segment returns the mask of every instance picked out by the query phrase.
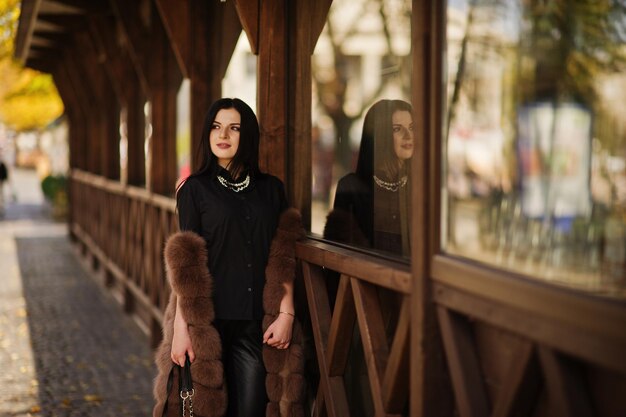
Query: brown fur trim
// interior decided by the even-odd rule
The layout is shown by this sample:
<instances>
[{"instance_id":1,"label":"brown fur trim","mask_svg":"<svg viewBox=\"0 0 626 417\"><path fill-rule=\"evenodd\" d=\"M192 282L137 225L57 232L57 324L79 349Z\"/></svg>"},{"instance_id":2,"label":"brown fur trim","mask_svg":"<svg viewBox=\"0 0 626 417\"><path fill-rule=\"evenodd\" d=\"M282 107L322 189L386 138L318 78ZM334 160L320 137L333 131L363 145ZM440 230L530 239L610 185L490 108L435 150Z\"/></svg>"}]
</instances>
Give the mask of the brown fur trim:
<instances>
[{"instance_id":1,"label":"brown fur trim","mask_svg":"<svg viewBox=\"0 0 626 417\"><path fill-rule=\"evenodd\" d=\"M204 239L192 232L181 232L173 235L167 240L164 252L167 275L172 291L164 316L163 329L163 339L156 353L155 360L159 372L154 382L154 392L156 403L153 412L153 417L161 417L166 395L167 380L173 365L170 357L177 300L183 316L187 322L196 359L192 365L192 375L196 394L194 398L194 412L197 417L220 417L225 414L227 402L224 381L224 373L221 361L221 342L218 333L212 324L215 317L212 296L212 278L208 269L208 255ZM178 417L178 409L180 402L176 375L168 403L168 416Z\"/></svg>"},{"instance_id":2,"label":"brown fur trim","mask_svg":"<svg viewBox=\"0 0 626 417\"><path fill-rule=\"evenodd\" d=\"M213 280L208 269L208 256L204 239L190 231L173 234L168 240L164 253L167 273L172 291L164 316L163 329L163 339L156 353L155 359L159 373L155 379L154 392L156 403L153 413L153 417L160 417L165 399L167 380L172 364L170 357L173 334L173 325L177 300L187 324L196 358L192 366L192 374L196 394L194 398L194 414L198 417L221 417L226 413L227 400L223 366L221 362L222 349L219 334L212 324L215 317L211 292ZM294 324L290 349L278 350L264 345L263 357L267 372L266 387L270 399L266 411L266 416L289 417L304 417L304 408L293 401L302 401L304 362L302 343L302 333L298 320ZM288 209L281 215L276 233L271 245L266 272L266 280L263 296L263 304L265 309L264 330L274 320L285 292L283 284L294 280L296 268L295 255L295 241L304 236L300 214L294 209ZM168 416L177 417L179 401L177 383L175 375L173 391L170 395ZM287 387L290 380L294 387Z\"/></svg>"},{"instance_id":3,"label":"brown fur trim","mask_svg":"<svg viewBox=\"0 0 626 417\"><path fill-rule=\"evenodd\" d=\"M290 347L285 350L279 350L265 345L263 349L263 359L267 372L266 385L269 401L266 411L266 416L288 417L292 414L294 400L303 401L303 395L298 395L299 391L304 393L304 378L302 374L304 367L304 357L302 353L302 334L299 323L296 318L294 325ZM296 274L295 247L296 241L305 235L300 214L294 209L288 209L281 215L276 233L270 248L270 254L265 272L265 284L263 296L263 303L265 314L263 324L264 331L272 323L278 313L281 300L285 293L284 283L293 282ZM297 387L288 387L286 379L296 381ZM301 374L292 377L295 371ZM303 417L303 409L300 405Z\"/></svg>"}]
</instances>

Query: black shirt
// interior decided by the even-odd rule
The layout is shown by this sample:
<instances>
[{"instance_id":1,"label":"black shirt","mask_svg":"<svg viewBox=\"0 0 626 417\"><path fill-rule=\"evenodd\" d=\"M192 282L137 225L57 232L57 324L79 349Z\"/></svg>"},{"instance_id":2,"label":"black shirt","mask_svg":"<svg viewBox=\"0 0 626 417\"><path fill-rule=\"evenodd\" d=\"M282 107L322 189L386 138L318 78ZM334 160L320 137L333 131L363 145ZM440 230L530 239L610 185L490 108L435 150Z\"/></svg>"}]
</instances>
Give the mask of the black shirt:
<instances>
[{"instance_id":1,"label":"black shirt","mask_svg":"<svg viewBox=\"0 0 626 417\"><path fill-rule=\"evenodd\" d=\"M262 295L265 279L265 269L268 259L270 246L276 230L280 214L287 206L283 183L276 177L266 174L260 174L253 178L247 188L237 193L221 185L217 177L203 176L189 178L180 189L177 196L180 230L194 231L205 239L209 256L208 267L214 280L213 295L216 317L222 319L238 320L263 319ZM226 170L221 170L220 175L229 181L234 182Z\"/></svg>"}]
</instances>

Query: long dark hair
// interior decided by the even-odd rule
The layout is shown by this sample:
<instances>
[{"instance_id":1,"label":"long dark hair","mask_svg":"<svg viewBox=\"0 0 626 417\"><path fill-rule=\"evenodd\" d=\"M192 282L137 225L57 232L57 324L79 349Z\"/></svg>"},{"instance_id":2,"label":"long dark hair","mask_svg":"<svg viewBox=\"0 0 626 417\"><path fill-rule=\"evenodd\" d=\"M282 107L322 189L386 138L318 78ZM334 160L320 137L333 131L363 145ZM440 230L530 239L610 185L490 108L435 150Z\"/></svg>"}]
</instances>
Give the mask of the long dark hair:
<instances>
[{"instance_id":1,"label":"long dark hair","mask_svg":"<svg viewBox=\"0 0 626 417\"><path fill-rule=\"evenodd\" d=\"M211 150L209 136L217 114L220 110L234 108L241 116L240 132L240 139L237 151L228 167L229 171L235 175L246 172L253 176L259 174L258 158L259 152L259 142L260 134L258 121L252 109L244 102L237 98L220 98L212 104L205 115L201 137L193 160L199 162L198 167L188 178L205 175L216 176L220 169L217 158ZM179 190L186 179L178 186Z\"/></svg>"},{"instance_id":2,"label":"long dark hair","mask_svg":"<svg viewBox=\"0 0 626 417\"><path fill-rule=\"evenodd\" d=\"M377 166L382 166L388 169L397 170L395 162L397 157L394 151L393 140L393 129L392 116L397 111L407 111L412 113L412 108L410 104L401 100L393 100L383 99L371 106L365 117L356 170L356 175L367 183L371 182ZM404 169L408 169L407 165Z\"/></svg>"}]
</instances>

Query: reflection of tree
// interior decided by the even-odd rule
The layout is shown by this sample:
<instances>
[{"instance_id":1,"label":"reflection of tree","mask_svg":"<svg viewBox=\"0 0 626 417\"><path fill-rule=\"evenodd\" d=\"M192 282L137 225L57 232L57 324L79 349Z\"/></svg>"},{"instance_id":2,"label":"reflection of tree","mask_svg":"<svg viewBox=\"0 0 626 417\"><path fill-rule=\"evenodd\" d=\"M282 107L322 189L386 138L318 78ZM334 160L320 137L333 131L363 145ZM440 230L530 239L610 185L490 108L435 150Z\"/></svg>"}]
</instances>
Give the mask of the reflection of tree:
<instances>
[{"instance_id":1,"label":"reflection of tree","mask_svg":"<svg viewBox=\"0 0 626 417\"><path fill-rule=\"evenodd\" d=\"M528 100L568 98L591 105L598 99L595 81L600 74L626 70L626 52L623 45L626 40L626 7L623 3L609 0L555 0L547 2L534 0L526 10L526 18L532 25L532 30L527 47L522 49L522 53L532 56L536 61L534 74L523 74L523 76L534 79L534 83L523 83L523 97Z\"/></svg>"},{"instance_id":2,"label":"reflection of tree","mask_svg":"<svg viewBox=\"0 0 626 417\"><path fill-rule=\"evenodd\" d=\"M401 0L400 15L389 11L386 6L392 2L380 0L366 0L361 3L361 8L351 21L342 23L346 28L339 32L334 25L332 15L336 9L332 8L326 23L326 33L331 46L334 65L329 71L313 71L313 82L316 88L318 100L324 111L332 120L336 130L336 141L335 152L336 160L341 166L350 167L351 155L349 135L351 126L380 96L388 85L394 81L399 83L405 95L410 97L410 56L399 56L393 51L392 19L409 23L411 7L409 0ZM361 35L361 26L363 19L375 7L381 23L380 36L385 37L386 53L382 58L381 77L380 82L376 89L361 100L357 108L347 108L346 104L349 100L350 89L349 84L356 75L360 63L356 57L346 54L342 45L346 42ZM406 33L410 33L407 27Z\"/></svg>"},{"instance_id":3,"label":"reflection of tree","mask_svg":"<svg viewBox=\"0 0 626 417\"><path fill-rule=\"evenodd\" d=\"M520 102L575 100L592 106L597 101L596 80L600 74L626 70L626 50L623 45L626 40L626 3L607 0L528 0L520 2L507 0L469 0L467 5L465 30L461 43L452 92L449 100L446 133L454 122L461 93L467 86L465 82L469 76L468 61L471 57L484 57L487 50L503 52L504 35L490 30L488 22L509 21L514 18L518 7L524 6L522 32L528 25L530 36L520 35L518 62L532 63L521 67L518 92Z\"/></svg>"}]
</instances>

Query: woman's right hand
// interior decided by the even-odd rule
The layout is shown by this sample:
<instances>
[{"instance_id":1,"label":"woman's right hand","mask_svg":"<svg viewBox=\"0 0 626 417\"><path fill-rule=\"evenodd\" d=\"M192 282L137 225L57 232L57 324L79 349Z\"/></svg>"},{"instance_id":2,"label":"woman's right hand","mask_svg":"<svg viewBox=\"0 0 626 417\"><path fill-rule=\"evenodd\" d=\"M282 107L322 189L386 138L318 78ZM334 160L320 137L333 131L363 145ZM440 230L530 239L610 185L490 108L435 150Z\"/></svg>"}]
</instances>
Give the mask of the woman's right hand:
<instances>
[{"instance_id":1,"label":"woman's right hand","mask_svg":"<svg viewBox=\"0 0 626 417\"><path fill-rule=\"evenodd\" d=\"M181 314L179 314L180 309L178 307L177 309L174 322L174 329L171 353L171 361L181 366L185 366L185 354L189 355L190 362L194 362L195 358L187 325Z\"/></svg>"}]
</instances>

